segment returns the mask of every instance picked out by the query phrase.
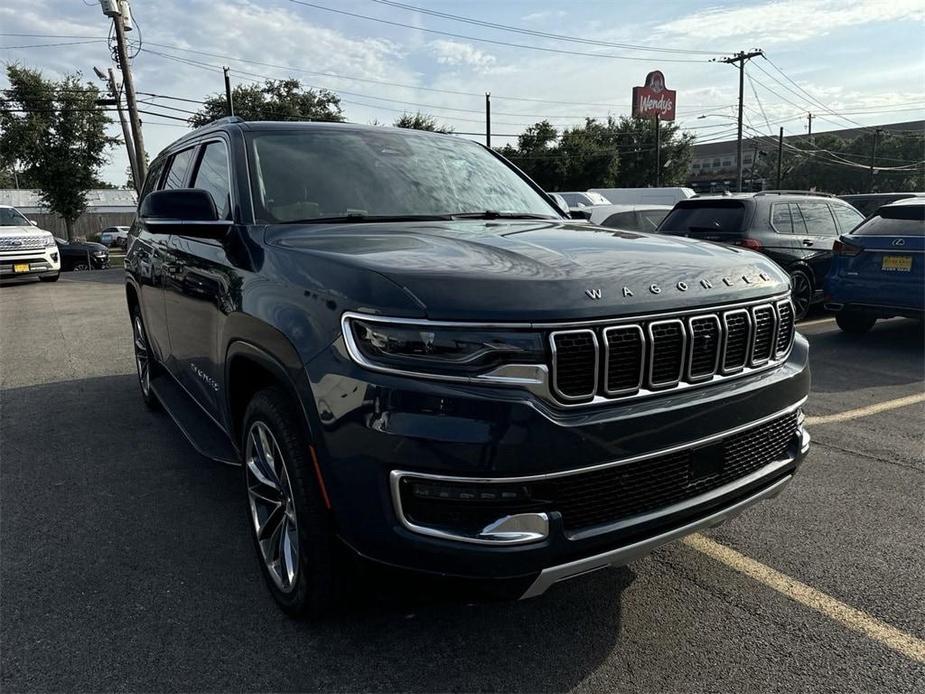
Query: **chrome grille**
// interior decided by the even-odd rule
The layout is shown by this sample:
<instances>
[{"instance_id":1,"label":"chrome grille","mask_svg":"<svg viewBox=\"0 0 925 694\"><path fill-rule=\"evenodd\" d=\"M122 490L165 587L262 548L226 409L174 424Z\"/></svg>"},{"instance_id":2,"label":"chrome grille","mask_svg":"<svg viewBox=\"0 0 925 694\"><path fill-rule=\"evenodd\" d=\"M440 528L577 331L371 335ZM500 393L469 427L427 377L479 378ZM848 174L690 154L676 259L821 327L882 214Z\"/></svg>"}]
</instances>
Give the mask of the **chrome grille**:
<instances>
[{"instance_id":1,"label":"chrome grille","mask_svg":"<svg viewBox=\"0 0 925 694\"><path fill-rule=\"evenodd\" d=\"M688 360L688 381L698 381L711 377L717 371L721 344L721 325L717 315L696 316L689 320L690 346Z\"/></svg>"},{"instance_id":2,"label":"chrome grille","mask_svg":"<svg viewBox=\"0 0 925 694\"><path fill-rule=\"evenodd\" d=\"M642 385L643 373L644 339L642 328L638 324L608 328L603 331L605 348L605 391L610 396L637 391Z\"/></svg>"},{"instance_id":3,"label":"chrome grille","mask_svg":"<svg viewBox=\"0 0 925 694\"><path fill-rule=\"evenodd\" d=\"M591 402L595 397L612 398L630 397L713 380L776 363L789 353L795 333L793 309L788 299L774 303L759 302L740 308L720 309L682 319L657 317L643 320L554 332L550 334L552 389L557 398L570 404Z\"/></svg>"},{"instance_id":4,"label":"chrome grille","mask_svg":"<svg viewBox=\"0 0 925 694\"><path fill-rule=\"evenodd\" d=\"M588 329L554 332L551 337L553 348L553 385L557 394L565 400L583 399L593 396L597 386L598 344L594 330Z\"/></svg>"},{"instance_id":5,"label":"chrome grille","mask_svg":"<svg viewBox=\"0 0 925 694\"><path fill-rule=\"evenodd\" d=\"M14 237L0 237L0 251L20 251L41 249L45 247L45 239L41 236L18 236Z\"/></svg>"}]
</instances>

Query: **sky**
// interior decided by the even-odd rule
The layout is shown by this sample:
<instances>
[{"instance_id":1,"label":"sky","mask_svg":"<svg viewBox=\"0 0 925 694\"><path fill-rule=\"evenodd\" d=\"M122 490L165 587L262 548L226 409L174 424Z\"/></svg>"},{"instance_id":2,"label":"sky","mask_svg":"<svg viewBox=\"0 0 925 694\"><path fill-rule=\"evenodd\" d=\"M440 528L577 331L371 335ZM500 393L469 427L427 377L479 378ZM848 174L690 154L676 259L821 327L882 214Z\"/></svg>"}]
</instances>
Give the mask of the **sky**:
<instances>
[{"instance_id":1,"label":"sky","mask_svg":"<svg viewBox=\"0 0 925 694\"><path fill-rule=\"evenodd\" d=\"M560 129L582 123L585 118L629 113L632 87L643 84L647 71L661 69L669 89L677 90L678 123L706 142L734 137L737 69L715 60L741 50L763 49L767 57L751 60L746 69L745 97L746 133L806 133L806 112L814 112L813 131L925 119L925 0L762 0L727 2L604 0L401 0L134 0L131 7L137 27L129 34L138 52L133 61L136 90L143 95L143 132L151 158L188 129L183 121L205 96L223 91L222 65L229 65L234 83L295 77L308 87L324 87L339 94L348 121L390 123L403 112L427 111L468 138L484 140L484 92L491 92L493 146L510 141L532 123L547 118ZM97 83L93 68L113 65L106 39L110 25L96 0L4 0L0 10L0 61L33 67L54 78L76 72ZM100 174L105 181L124 186L128 159L120 146ZM115 123L110 134L122 136ZM9 83L0 75L0 89Z\"/></svg>"}]
</instances>

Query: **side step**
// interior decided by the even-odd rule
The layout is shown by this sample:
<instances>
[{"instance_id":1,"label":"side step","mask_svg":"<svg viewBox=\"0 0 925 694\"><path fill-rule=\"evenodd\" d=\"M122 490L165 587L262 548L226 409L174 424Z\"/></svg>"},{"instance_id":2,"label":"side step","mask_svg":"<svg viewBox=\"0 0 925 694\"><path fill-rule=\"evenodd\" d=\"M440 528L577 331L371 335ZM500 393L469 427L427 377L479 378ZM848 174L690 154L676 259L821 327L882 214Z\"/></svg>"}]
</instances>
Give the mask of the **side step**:
<instances>
[{"instance_id":1,"label":"side step","mask_svg":"<svg viewBox=\"0 0 925 694\"><path fill-rule=\"evenodd\" d=\"M236 465L240 464L236 451L228 437L219 427L169 374L160 373L151 377L151 387L166 411L191 444L201 455L222 463Z\"/></svg>"}]
</instances>

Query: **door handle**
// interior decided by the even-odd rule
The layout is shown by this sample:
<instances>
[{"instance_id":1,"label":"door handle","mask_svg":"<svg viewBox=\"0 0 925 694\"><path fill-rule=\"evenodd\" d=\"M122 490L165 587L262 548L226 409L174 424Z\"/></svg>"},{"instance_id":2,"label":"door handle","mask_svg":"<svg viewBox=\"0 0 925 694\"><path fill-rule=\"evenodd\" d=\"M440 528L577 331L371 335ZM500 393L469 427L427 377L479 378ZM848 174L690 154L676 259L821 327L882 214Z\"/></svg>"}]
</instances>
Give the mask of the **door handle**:
<instances>
[{"instance_id":1,"label":"door handle","mask_svg":"<svg viewBox=\"0 0 925 694\"><path fill-rule=\"evenodd\" d=\"M813 246L814 244L813 240L807 239L802 239L802 244L806 246Z\"/></svg>"}]
</instances>

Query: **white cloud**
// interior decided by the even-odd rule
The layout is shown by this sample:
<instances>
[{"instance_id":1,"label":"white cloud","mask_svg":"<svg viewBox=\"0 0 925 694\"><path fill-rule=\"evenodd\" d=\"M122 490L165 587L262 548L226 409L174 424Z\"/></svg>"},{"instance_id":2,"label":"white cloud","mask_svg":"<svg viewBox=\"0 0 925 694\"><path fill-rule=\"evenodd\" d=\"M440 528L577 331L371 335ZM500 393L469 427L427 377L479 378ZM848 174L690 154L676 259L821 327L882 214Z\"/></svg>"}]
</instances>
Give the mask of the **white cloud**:
<instances>
[{"instance_id":1,"label":"white cloud","mask_svg":"<svg viewBox=\"0 0 925 694\"><path fill-rule=\"evenodd\" d=\"M465 65L473 67L478 71L485 71L494 66L497 59L492 55L478 49L467 43L445 40L436 40L429 44L431 49L436 56L438 63L452 66Z\"/></svg>"},{"instance_id":2,"label":"white cloud","mask_svg":"<svg viewBox=\"0 0 925 694\"><path fill-rule=\"evenodd\" d=\"M919 0L854 0L850 3L840 0L787 0L782 2L776 1L750 6L712 7L663 24L659 27L662 32L697 39L703 44L706 40L749 37L759 40L763 46L775 43L795 42L823 36L838 28L900 20L925 21L925 5Z\"/></svg>"},{"instance_id":3,"label":"white cloud","mask_svg":"<svg viewBox=\"0 0 925 694\"><path fill-rule=\"evenodd\" d=\"M544 11L533 12L522 17L522 21L529 22L540 22L552 19L559 19L566 16L567 13L563 10L542 10Z\"/></svg>"}]
</instances>

